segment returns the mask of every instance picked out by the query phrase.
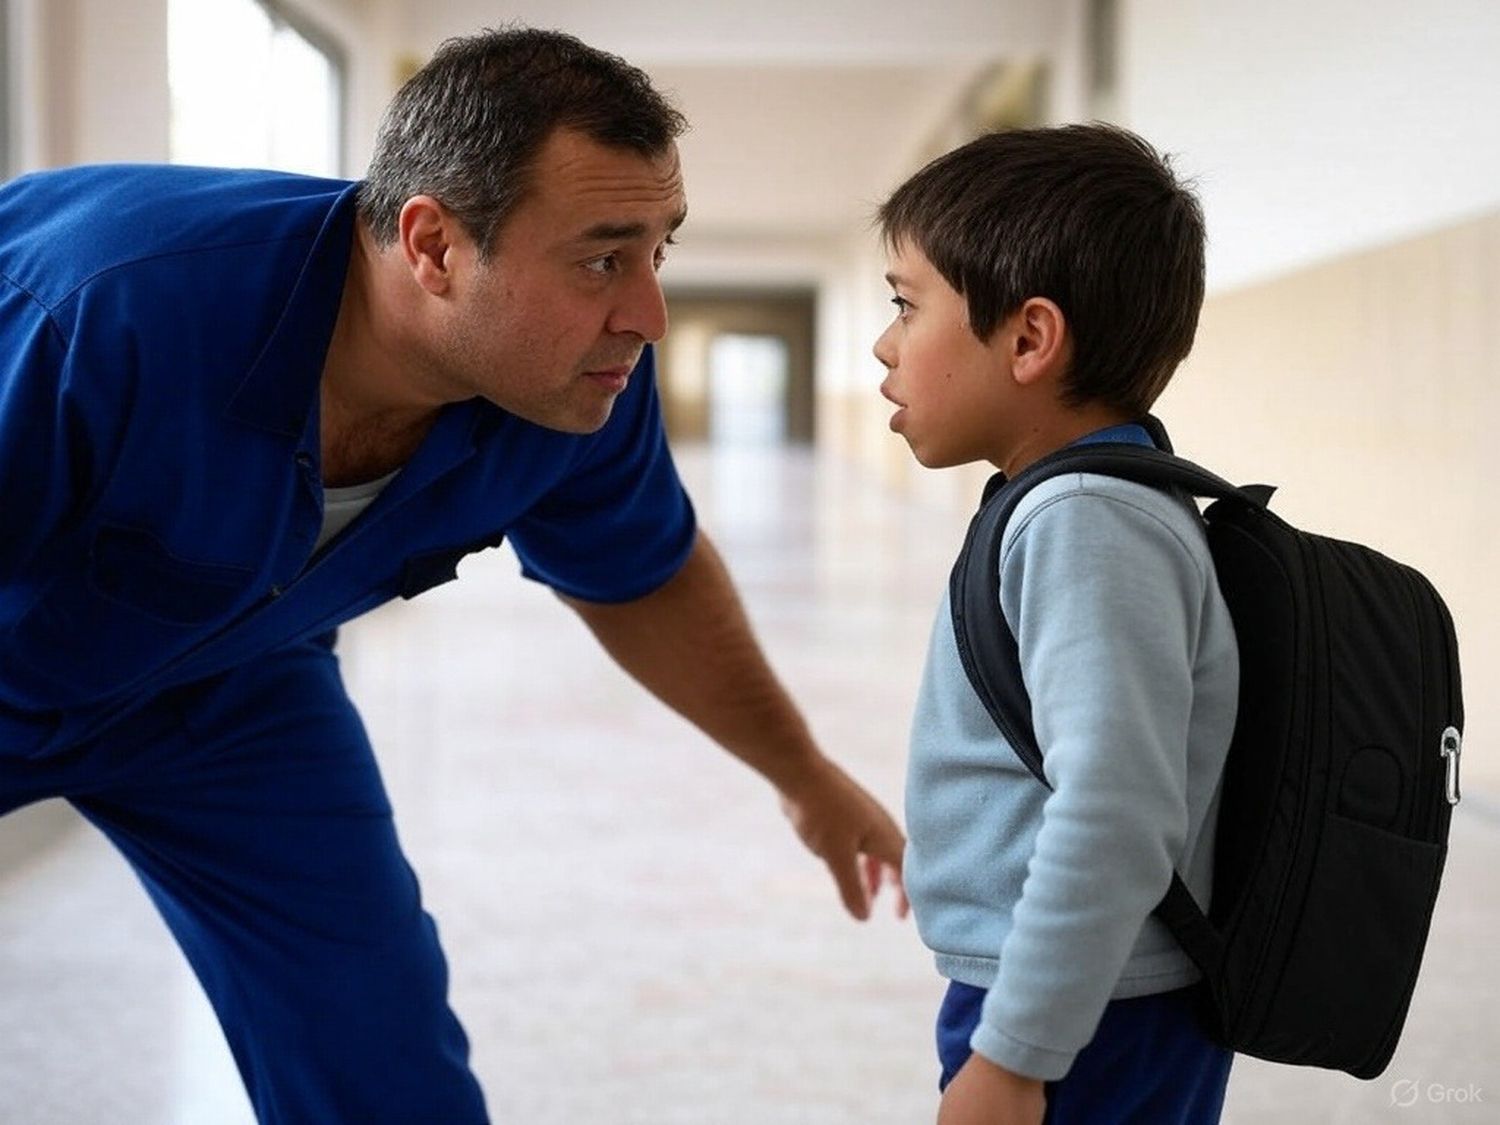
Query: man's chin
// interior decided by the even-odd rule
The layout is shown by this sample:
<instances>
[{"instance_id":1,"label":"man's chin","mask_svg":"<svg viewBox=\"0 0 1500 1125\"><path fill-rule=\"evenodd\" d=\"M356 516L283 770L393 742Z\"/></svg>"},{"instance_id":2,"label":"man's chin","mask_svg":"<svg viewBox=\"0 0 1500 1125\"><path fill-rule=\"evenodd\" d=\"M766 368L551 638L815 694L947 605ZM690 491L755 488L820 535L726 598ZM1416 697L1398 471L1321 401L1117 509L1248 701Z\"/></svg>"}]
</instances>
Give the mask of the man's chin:
<instances>
[{"instance_id":1,"label":"man's chin","mask_svg":"<svg viewBox=\"0 0 1500 1125\"><path fill-rule=\"evenodd\" d=\"M611 416L614 402L613 398L601 404L595 404L589 409L576 409L565 413L560 411L554 417L528 419L546 428L560 432L582 436L596 433L604 427Z\"/></svg>"},{"instance_id":2,"label":"man's chin","mask_svg":"<svg viewBox=\"0 0 1500 1125\"><path fill-rule=\"evenodd\" d=\"M594 434L609 421L617 395L575 395L572 399L556 398L546 403L506 403L489 396L485 396L493 405L511 415L531 424L556 432L580 435Z\"/></svg>"}]
</instances>

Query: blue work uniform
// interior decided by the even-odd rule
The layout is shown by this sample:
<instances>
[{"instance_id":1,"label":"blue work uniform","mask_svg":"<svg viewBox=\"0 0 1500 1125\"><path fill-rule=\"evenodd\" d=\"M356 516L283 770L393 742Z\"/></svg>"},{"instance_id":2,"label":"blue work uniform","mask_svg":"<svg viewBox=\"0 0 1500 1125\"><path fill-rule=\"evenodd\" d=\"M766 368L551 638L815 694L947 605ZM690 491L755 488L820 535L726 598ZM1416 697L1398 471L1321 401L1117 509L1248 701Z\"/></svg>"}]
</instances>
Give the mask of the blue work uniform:
<instances>
[{"instance_id":1,"label":"blue work uniform","mask_svg":"<svg viewBox=\"0 0 1500 1125\"><path fill-rule=\"evenodd\" d=\"M130 860L209 993L261 1121L284 1122L484 1121L462 1031L447 1005L444 959L393 830L389 805L364 731L342 685L331 643L337 625L394 597L410 597L454 577L461 557L509 538L528 576L585 601L627 601L661 586L684 562L696 537L693 513L665 446L649 348L605 427L590 436L548 431L478 399L446 406L416 453L355 523L314 555L323 514L317 392L355 237L355 184L283 174L146 166L107 166L34 174L0 188L0 813L52 795L68 798Z\"/></svg>"}]
</instances>

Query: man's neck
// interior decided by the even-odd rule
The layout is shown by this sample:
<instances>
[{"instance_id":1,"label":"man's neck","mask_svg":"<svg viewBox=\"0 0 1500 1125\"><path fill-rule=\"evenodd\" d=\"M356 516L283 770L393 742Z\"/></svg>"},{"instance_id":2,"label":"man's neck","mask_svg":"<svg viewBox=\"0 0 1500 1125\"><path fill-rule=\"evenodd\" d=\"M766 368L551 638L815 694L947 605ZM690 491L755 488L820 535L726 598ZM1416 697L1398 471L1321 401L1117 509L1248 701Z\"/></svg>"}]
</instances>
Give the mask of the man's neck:
<instances>
[{"instance_id":1,"label":"man's neck","mask_svg":"<svg viewBox=\"0 0 1500 1125\"><path fill-rule=\"evenodd\" d=\"M319 408L322 473L325 486L338 487L373 480L400 467L415 451L434 422L442 403L422 393L417 378L422 362L404 342L406 320L399 302L402 277L376 246L364 222L358 222L340 307L320 380Z\"/></svg>"},{"instance_id":2,"label":"man's neck","mask_svg":"<svg viewBox=\"0 0 1500 1125\"><path fill-rule=\"evenodd\" d=\"M324 391L320 401L321 476L325 487L344 487L367 482L389 474L404 465L420 446L437 417L437 409L421 414L350 414Z\"/></svg>"}]
</instances>

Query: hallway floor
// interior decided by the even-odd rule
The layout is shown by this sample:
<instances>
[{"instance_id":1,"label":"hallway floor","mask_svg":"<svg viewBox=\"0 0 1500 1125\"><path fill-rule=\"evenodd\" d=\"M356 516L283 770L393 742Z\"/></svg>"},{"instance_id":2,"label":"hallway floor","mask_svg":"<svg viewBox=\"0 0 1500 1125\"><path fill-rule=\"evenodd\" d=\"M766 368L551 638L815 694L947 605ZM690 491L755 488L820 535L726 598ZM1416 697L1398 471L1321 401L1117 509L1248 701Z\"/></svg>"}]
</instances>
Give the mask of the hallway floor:
<instances>
[{"instance_id":1,"label":"hallway floor","mask_svg":"<svg viewBox=\"0 0 1500 1125\"><path fill-rule=\"evenodd\" d=\"M382 758L402 835L449 953L454 1006L466 1025L494 1121L544 1125L902 1125L932 1121L936 1100L930 1029L941 989L911 924L894 921L887 898L863 927L844 917L829 878L792 837L770 789L625 679L549 592L519 579L506 549L466 560L461 582L379 611L343 631L340 646L347 680ZM0 821L0 1125L239 1125L251 1119L227 1050L193 978L123 862L64 806L48 802ZM763 642L826 749L894 808L899 808L908 722L935 604L963 531L962 518L897 497L865 477L806 453L688 450L679 458L704 524L730 562ZM1455 821L1447 877L1403 1044L1388 1072L1374 1082L1237 1060L1225 1120L1234 1124L1500 1121L1500 970L1489 950L1500 929L1500 791L1473 782Z\"/></svg>"}]
</instances>

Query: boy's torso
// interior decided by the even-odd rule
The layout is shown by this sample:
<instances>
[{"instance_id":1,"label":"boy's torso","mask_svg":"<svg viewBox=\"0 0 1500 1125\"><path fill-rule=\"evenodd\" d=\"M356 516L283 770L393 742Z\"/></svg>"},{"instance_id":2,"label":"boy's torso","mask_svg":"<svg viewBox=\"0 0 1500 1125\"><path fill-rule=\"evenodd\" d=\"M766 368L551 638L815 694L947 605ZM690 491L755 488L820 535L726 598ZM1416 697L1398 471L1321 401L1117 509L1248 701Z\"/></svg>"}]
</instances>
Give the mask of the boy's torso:
<instances>
[{"instance_id":1,"label":"boy's torso","mask_svg":"<svg viewBox=\"0 0 1500 1125\"><path fill-rule=\"evenodd\" d=\"M962 672L946 595L938 611L914 722L907 796L908 847L906 880L918 926L945 976L983 987L993 983L1026 879L1047 879L1031 865L1050 792L1031 776L1005 742ZM1023 585L1026 605L1042 603L1052 615L1086 611L1087 594L1050 584L1051 576L1017 567L1015 549L1026 535L1045 533L1073 513L1087 521L1089 505L1105 504L1130 526L1136 520L1151 532L1138 540L1128 535L1110 539L1068 573L1090 588L1089 566L1132 574L1149 585L1156 570L1164 584L1176 581L1156 545L1166 540L1186 586L1194 586L1194 570L1212 576L1212 564L1196 515L1179 499L1134 483L1074 474L1039 485L1018 509L1005 539L1011 570L1001 586L1012 630L1021 594L1005 584ZM1186 851L1173 859L1195 893L1207 896L1212 853L1212 812L1235 713L1237 660L1233 631L1215 583L1180 593L1199 600L1193 637L1169 638L1194 686L1189 744L1179 798L1187 807ZM1146 919L1119 977L1108 982L1107 993L1117 996L1140 995L1188 984L1197 974L1160 922ZM1090 719L1101 723L1088 773L1100 787L1119 787L1097 798L1123 800L1140 778L1129 746L1110 737L1116 728L1107 714ZM1163 643L1113 635L1108 620L1098 620L1096 628L1074 630L1072 651L1055 655L1085 668L1107 668ZM1080 683L1061 709L1087 716L1086 687ZM1086 940L1074 949L1065 941L1054 947L1058 959L1088 956ZM1033 697L1033 710L1058 709L1058 701ZM1119 857L1106 847L1097 860L1105 869ZM1049 513L1046 525L1030 526L1041 511ZM1118 716L1121 736L1135 721ZM1027 893L1041 900L1045 887L1027 887ZM1130 840L1120 839L1112 847L1129 848Z\"/></svg>"}]
</instances>

